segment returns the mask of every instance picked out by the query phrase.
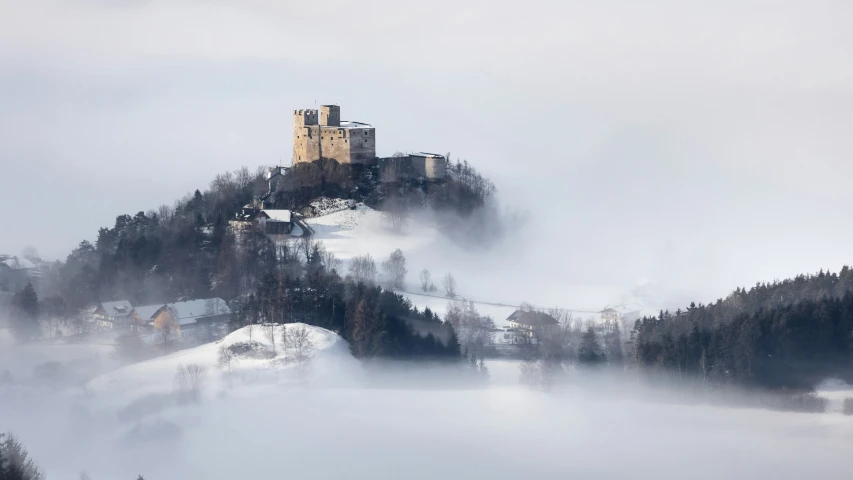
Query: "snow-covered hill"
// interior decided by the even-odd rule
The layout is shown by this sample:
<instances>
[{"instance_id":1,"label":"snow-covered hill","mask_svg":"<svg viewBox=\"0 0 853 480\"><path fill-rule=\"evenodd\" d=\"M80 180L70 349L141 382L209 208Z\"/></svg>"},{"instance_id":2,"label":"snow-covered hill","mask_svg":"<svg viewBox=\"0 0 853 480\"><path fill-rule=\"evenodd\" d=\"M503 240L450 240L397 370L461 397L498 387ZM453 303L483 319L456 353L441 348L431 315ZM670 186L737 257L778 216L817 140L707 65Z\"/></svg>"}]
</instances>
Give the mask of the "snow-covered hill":
<instances>
[{"instance_id":1,"label":"snow-covered hill","mask_svg":"<svg viewBox=\"0 0 853 480\"><path fill-rule=\"evenodd\" d=\"M333 332L319 327L296 323L271 327L275 344L270 337L270 328L262 325L248 326L238 330L218 341L127 366L93 379L86 386L87 393L111 406L127 405L147 396L165 395L173 392L175 375L179 365L197 364L205 369L204 380L206 392L218 392L225 384L232 385L236 382L244 384L288 382L295 379L304 380L304 376L299 375L308 368L312 379L321 379L334 375L337 379L356 374L359 369L357 361L352 357L347 342ZM305 328L310 345L310 359L298 363L292 350L285 348L282 337L285 330L294 330ZM219 364L219 354L222 349L228 349L235 354L229 365Z\"/></svg>"}]
</instances>

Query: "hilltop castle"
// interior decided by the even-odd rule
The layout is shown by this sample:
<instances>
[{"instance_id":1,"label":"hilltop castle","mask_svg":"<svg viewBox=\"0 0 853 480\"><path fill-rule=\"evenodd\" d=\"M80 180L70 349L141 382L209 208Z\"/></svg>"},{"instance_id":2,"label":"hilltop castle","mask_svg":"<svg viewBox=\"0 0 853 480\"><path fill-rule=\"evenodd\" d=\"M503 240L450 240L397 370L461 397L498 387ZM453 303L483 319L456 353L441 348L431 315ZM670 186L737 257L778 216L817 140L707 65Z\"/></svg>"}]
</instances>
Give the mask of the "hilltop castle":
<instances>
[{"instance_id":1,"label":"hilltop castle","mask_svg":"<svg viewBox=\"0 0 853 480\"><path fill-rule=\"evenodd\" d=\"M340 121L340 107L336 105L324 105L320 107L318 123L318 111L313 109L298 110L294 111L294 138L293 163L316 161L322 158L333 159L341 163L367 164L371 165L376 164L375 129L368 124L350 121Z\"/></svg>"},{"instance_id":2,"label":"hilltop castle","mask_svg":"<svg viewBox=\"0 0 853 480\"><path fill-rule=\"evenodd\" d=\"M427 153L419 153L382 158L376 156L375 128L365 123L341 120L340 107L336 105L322 105L319 111L315 109L294 110L293 165L304 162L312 162L322 158L331 159L343 164L378 165L381 182L391 182L411 178L420 178L428 180L439 180L445 177L447 159L442 155Z\"/></svg>"}]
</instances>

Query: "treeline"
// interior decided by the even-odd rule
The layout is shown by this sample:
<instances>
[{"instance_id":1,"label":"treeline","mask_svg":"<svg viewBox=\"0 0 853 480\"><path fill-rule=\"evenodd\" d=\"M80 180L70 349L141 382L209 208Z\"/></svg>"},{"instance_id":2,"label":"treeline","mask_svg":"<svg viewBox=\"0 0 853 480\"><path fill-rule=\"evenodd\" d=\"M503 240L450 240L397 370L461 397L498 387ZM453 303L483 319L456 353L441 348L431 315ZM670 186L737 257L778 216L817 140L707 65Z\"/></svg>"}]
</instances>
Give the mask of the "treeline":
<instances>
[{"instance_id":1,"label":"treeline","mask_svg":"<svg viewBox=\"0 0 853 480\"><path fill-rule=\"evenodd\" d=\"M182 298L205 298L216 292L217 279L222 273L219 266L223 248L228 241L228 222L240 206L249 203L257 192L265 189L262 170L252 174L246 167L216 177L205 192L198 190L170 206L164 205L156 210L117 217L113 227L100 228L95 243L83 241L74 249L60 269L58 293L70 310L77 310L101 301L127 299L136 304L170 301ZM250 257L246 262L247 273L253 263L262 260ZM250 238L249 242L260 242Z\"/></svg>"},{"instance_id":2,"label":"treeline","mask_svg":"<svg viewBox=\"0 0 853 480\"><path fill-rule=\"evenodd\" d=\"M340 263L334 256L324 251L321 244L301 238L297 243L279 245L277 249L278 262L266 264L263 276L255 291L232 302L232 317L230 326L232 330L255 324L282 324L298 322L319 326L338 332L350 343L354 355L362 358L379 357L406 358L460 358L459 344L451 325L442 321L428 309L420 312L405 298L375 284L375 276L363 276L361 262L355 262L350 274L343 278L339 273ZM446 331L445 341L430 333L420 335L411 325L426 322ZM400 268L405 272L405 261L400 251L391 254L385 265L402 262L402 267L386 269L391 276L386 281L393 283Z\"/></svg>"},{"instance_id":3,"label":"treeline","mask_svg":"<svg viewBox=\"0 0 853 480\"><path fill-rule=\"evenodd\" d=\"M693 377L712 385L734 384L770 388L810 388L830 375L853 380L853 271L845 266L838 274L821 272L816 275L802 275L785 281L759 284L748 290L740 287L727 297L709 305L691 304L686 310L668 311L638 320L632 333L633 357L640 366L660 369L675 377Z\"/></svg>"}]
</instances>

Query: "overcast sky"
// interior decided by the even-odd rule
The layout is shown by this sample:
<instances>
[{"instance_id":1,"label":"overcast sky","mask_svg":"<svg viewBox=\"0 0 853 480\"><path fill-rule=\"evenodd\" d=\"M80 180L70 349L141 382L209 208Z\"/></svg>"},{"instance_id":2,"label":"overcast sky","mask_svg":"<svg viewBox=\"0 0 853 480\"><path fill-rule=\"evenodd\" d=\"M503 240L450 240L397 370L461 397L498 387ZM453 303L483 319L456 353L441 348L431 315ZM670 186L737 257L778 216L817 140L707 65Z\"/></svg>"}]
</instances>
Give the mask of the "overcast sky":
<instances>
[{"instance_id":1,"label":"overcast sky","mask_svg":"<svg viewBox=\"0 0 853 480\"><path fill-rule=\"evenodd\" d=\"M555 271L626 283L643 278L699 292L712 299L733 287L850 263L853 240L853 115L853 4L845 1L649 1L403 2L395 1L151 0L0 0L0 208L3 214L0 253L14 253L31 244L48 258L63 258L82 238L93 240L98 227L112 225L115 216L169 204L194 188L204 189L216 173L244 166L290 162L293 109L331 103L342 105L342 118L370 122L377 128L377 153L425 150L467 159L496 180L506 209L529 213L536 237L527 247L550 254L525 257Z\"/></svg>"}]
</instances>

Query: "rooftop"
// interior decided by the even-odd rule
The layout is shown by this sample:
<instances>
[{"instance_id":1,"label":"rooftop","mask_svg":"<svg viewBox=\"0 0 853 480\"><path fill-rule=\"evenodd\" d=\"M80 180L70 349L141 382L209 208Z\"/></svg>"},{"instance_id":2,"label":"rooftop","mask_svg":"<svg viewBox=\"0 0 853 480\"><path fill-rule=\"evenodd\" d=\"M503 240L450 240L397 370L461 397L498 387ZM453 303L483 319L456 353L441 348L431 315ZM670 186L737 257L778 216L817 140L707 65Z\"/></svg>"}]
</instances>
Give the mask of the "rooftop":
<instances>
[{"instance_id":1,"label":"rooftop","mask_svg":"<svg viewBox=\"0 0 853 480\"><path fill-rule=\"evenodd\" d=\"M129 315L133 308L130 302L126 300L119 300L121 301L105 302L100 305L107 317L123 317Z\"/></svg>"},{"instance_id":2,"label":"rooftop","mask_svg":"<svg viewBox=\"0 0 853 480\"><path fill-rule=\"evenodd\" d=\"M262 210L259 215L265 215L268 219L272 221L285 222L291 222L291 210Z\"/></svg>"},{"instance_id":3,"label":"rooftop","mask_svg":"<svg viewBox=\"0 0 853 480\"><path fill-rule=\"evenodd\" d=\"M360 122L352 121L347 121L341 120L339 126L321 126L324 128L336 128L353 129L370 128L374 128L372 125Z\"/></svg>"},{"instance_id":4,"label":"rooftop","mask_svg":"<svg viewBox=\"0 0 853 480\"><path fill-rule=\"evenodd\" d=\"M520 310L515 310L506 320L533 327L555 325L558 323L556 319L543 312Z\"/></svg>"},{"instance_id":5,"label":"rooftop","mask_svg":"<svg viewBox=\"0 0 853 480\"><path fill-rule=\"evenodd\" d=\"M35 264L26 258L12 257L3 260L0 264L4 265L14 270L24 270L37 268Z\"/></svg>"}]
</instances>

